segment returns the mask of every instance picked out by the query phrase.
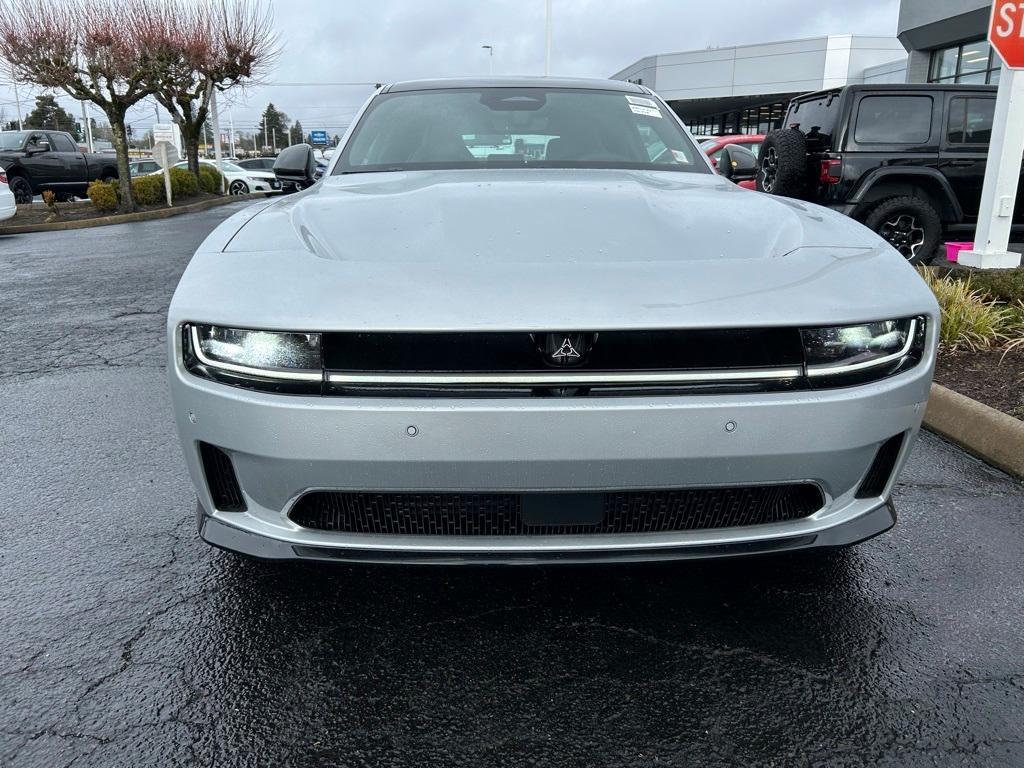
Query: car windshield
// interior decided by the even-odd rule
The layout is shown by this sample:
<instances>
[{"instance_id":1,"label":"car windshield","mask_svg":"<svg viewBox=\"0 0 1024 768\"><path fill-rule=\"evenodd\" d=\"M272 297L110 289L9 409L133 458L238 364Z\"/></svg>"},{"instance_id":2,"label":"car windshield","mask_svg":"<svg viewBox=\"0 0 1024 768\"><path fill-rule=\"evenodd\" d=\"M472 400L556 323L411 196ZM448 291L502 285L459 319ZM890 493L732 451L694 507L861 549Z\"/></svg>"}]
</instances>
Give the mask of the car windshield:
<instances>
[{"instance_id":1,"label":"car windshield","mask_svg":"<svg viewBox=\"0 0 1024 768\"><path fill-rule=\"evenodd\" d=\"M702 150L706 151L711 148L716 146L719 142L715 139L709 139L701 142L700 147Z\"/></svg>"},{"instance_id":2,"label":"car windshield","mask_svg":"<svg viewBox=\"0 0 1024 768\"><path fill-rule=\"evenodd\" d=\"M387 93L375 98L358 124L335 169L336 174L429 169L465 169L491 167L621 168L676 171L711 172L677 121L660 102L637 93L591 89L495 88L446 89Z\"/></svg>"},{"instance_id":3,"label":"car windshield","mask_svg":"<svg viewBox=\"0 0 1024 768\"><path fill-rule=\"evenodd\" d=\"M27 134L24 132L0 132L0 151L5 151L20 150L24 144Z\"/></svg>"}]
</instances>

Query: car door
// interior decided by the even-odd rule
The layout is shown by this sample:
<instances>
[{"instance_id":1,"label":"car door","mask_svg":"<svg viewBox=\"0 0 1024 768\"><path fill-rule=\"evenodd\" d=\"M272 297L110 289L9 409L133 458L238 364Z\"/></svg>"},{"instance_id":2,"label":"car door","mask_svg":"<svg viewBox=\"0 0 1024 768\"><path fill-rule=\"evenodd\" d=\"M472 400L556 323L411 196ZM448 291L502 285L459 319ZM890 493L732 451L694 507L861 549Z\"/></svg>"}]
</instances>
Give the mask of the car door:
<instances>
[{"instance_id":1,"label":"car door","mask_svg":"<svg viewBox=\"0 0 1024 768\"><path fill-rule=\"evenodd\" d=\"M991 137L996 98L981 94L966 94L948 93L945 125L940 148L939 169L948 181L959 202L968 223L976 221L979 210Z\"/></svg>"},{"instance_id":2,"label":"car door","mask_svg":"<svg viewBox=\"0 0 1024 768\"><path fill-rule=\"evenodd\" d=\"M61 183L63 176L63 162L52 147L45 151L38 151L38 146L43 142L49 143L47 134L40 132L32 132L26 144L26 151L31 153L24 161L26 167L33 180L35 188L38 190L40 186L51 188Z\"/></svg>"},{"instance_id":3,"label":"car door","mask_svg":"<svg viewBox=\"0 0 1024 768\"><path fill-rule=\"evenodd\" d=\"M58 178L53 186L57 187L80 186L87 180L88 171L84 156L68 136L62 133L48 133L51 150L51 154L60 160L60 166L57 170Z\"/></svg>"}]
</instances>

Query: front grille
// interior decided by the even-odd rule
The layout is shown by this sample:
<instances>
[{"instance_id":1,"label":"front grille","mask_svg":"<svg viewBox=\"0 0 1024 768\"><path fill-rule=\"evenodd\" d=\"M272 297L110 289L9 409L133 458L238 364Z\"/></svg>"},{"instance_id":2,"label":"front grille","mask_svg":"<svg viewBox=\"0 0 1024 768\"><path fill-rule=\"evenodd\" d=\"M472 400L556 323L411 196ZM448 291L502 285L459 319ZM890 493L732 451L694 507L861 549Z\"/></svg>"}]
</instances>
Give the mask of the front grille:
<instances>
[{"instance_id":1,"label":"front grille","mask_svg":"<svg viewBox=\"0 0 1024 768\"><path fill-rule=\"evenodd\" d=\"M553 328L551 333L505 332L426 332L385 333L344 332L324 333L322 340L324 365L328 370L374 373L448 373L513 372L518 373L550 371L553 363L544 348L548 336L555 336L558 343L563 336L577 337L576 331L563 333ZM741 369L802 365L804 361L799 330L794 328L756 328L752 329L714 329L611 331L577 334L586 337L588 349L572 368L582 371L633 371Z\"/></svg>"},{"instance_id":2,"label":"front grille","mask_svg":"<svg viewBox=\"0 0 1024 768\"><path fill-rule=\"evenodd\" d=\"M526 524L523 519L521 494L312 492L299 499L288 517L300 527L325 531L382 535L506 536L652 533L720 529L783 522L809 517L823 507L824 497L816 484L796 484L750 487L608 492L596 495L603 498L603 517L598 524Z\"/></svg>"},{"instance_id":3,"label":"front grille","mask_svg":"<svg viewBox=\"0 0 1024 768\"><path fill-rule=\"evenodd\" d=\"M236 512L245 511L247 507L243 497L229 456L222 450L212 445L201 442L199 446L204 472L209 490L216 509L223 511Z\"/></svg>"}]
</instances>

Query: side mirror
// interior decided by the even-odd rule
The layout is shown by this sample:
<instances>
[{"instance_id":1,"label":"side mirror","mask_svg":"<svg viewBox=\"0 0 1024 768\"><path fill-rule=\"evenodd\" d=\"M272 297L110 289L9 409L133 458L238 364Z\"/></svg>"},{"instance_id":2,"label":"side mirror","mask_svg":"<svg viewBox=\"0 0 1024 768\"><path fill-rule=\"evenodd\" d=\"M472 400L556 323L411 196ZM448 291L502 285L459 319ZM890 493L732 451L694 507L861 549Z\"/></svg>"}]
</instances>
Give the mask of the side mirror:
<instances>
[{"instance_id":1,"label":"side mirror","mask_svg":"<svg viewBox=\"0 0 1024 768\"><path fill-rule=\"evenodd\" d=\"M29 145L27 149L30 154L36 154L50 151L51 149L49 142L45 140L41 140Z\"/></svg>"},{"instance_id":2,"label":"side mirror","mask_svg":"<svg viewBox=\"0 0 1024 768\"><path fill-rule=\"evenodd\" d=\"M751 151L739 145L726 145L721 154L718 164L719 173L727 179L735 183L754 180L758 169L757 159Z\"/></svg>"},{"instance_id":3,"label":"side mirror","mask_svg":"<svg viewBox=\"0 0 1024 768\"><path fill-rule=\"evenodd\" d=\"M316 170L316 164L312 147L306 144L297 144L282 150L273 165L273 172L279 181L295 183L301 190L308 187L317 181Z\"/></svg>"}]
</instances>

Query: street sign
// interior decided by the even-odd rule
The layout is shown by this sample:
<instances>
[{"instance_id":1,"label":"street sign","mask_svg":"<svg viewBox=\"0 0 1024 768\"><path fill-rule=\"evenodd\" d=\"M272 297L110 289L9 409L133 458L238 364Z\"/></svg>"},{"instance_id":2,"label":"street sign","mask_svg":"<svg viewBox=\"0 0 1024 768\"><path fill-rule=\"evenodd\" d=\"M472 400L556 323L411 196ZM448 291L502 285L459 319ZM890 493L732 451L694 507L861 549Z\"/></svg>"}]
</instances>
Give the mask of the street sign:
<instances>
[{"instance_id":1,"label":"street sign","mask_svg":"<svg viewBox=\"0 0 1024 768\"><path fill-rule=\"evenodd\" d=\"M154 143L164 142L175 143L175 132L173 124L154 124L152 127L152 136Z\"/></svg>"},{"instance_id":2,"label":"street sign","mask_svg":"<svg viewBox=\"0 0 1024 768\"><path fill-rule=\"evenodd\" d=\"M994 0L989 31L989 41L1002 58L1007 67L1014 69L1024 69L1024 5L1018 0Z\"/></svg>"},{"instance_id":3,"label":"street sign","mask_svg":"<svg viewBox=\"0 0 1024 768\"><path fill-rule=\"evenodd\" d=\"M310 132L310 139L314 145L327 145L329 142L327 130L314 130Z\"/></svg>"}]
</instances>

